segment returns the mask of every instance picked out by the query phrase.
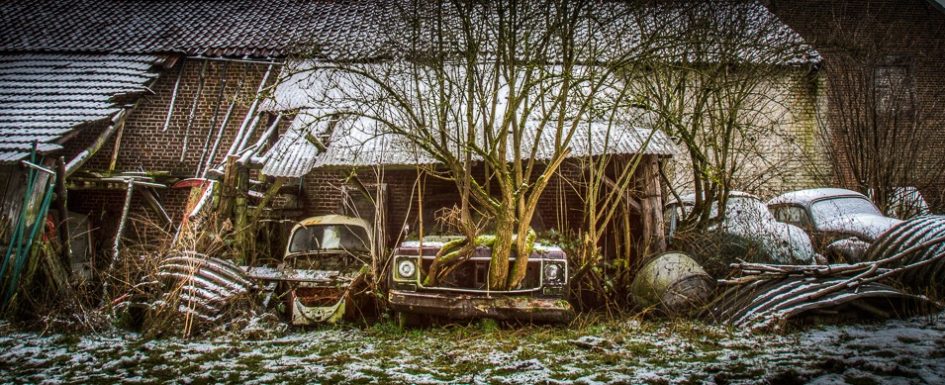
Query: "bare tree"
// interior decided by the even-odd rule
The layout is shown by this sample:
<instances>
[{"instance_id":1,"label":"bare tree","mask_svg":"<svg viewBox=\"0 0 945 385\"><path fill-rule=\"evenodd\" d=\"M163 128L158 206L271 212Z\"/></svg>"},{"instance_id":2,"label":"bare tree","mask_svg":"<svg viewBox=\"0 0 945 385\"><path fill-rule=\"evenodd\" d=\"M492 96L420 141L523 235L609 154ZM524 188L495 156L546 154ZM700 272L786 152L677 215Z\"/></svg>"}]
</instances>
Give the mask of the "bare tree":
<instances>
[{"instance_id":1,"label":"bare tree","mask_svg":"<svg viewBox=\"0 0 945 385\"><path fill-rule=\"evenodd\" d=\"M650 29L646 32L659 37L661 52L650 57L644 71L626 74L630 77L627 82L641 99L640 106L650 113L653 125L675 137L684 148L683 163L675 170L686 182L682 187L695 192L695 205L683 224L685 228L705 229L713 218L724 218L726 202L730 191L765 176L771 165L768 142L780 135L787 135L780 126L784 109L779 81L810 53L797 36L760 5L752 2L715 2L675 8L661 14L666 24L659 29ZM673 183L666 183L674 196L679 197ZM711 209L714 205L720 209L714 215Z\"/></svg>"},{"instance_id":2,"label":"bare tree","mask_svg":"<svg viewBox=\"0 0 945 385\"><path fill-rule=\"evenodd\" d=\"M415 3L392 10L394 20L387 29L400 38L391 59L372 63L334 63L317 65L314 71L322 80L321 93L312 97L316 104L325 103L326 115L343 116L376 135L388 135L412 153L411 162L440 164L433 176L454 180L460 195L460 227L466 238L444 248L427 275L428 282L435 281L440 270L469 256L478 244L493 248L488 281L491 289L513 288L521 284L536 235L530 227L541 195L561 164L571 154L570 142L583 123L609 115L605 112L626 97L617 74L623 58L629 56L606 38L619 36L612 24L616 12L593 8L588 3L553 0L528 1ZM477 218L484 218L494 235L478 234Z\"/></svg>"},{"instance_id":3,"label":"bare tree","mask_svg":"<svg viewBox=\"0 0 945 385\"><path fill-rule=\"evenodd\" d=\"M883 8L872 8L859 23L846 22L847 15L836 15L830 27L831 34L818 43L827 49L823 70L826 76L825 94L827 106L818 113L821 139L827 144L827 155L833 174L842 185L868 194L879 208L888 214L893 214L895 203L903 188L912 187L924 192L936 191L945 173L945 160L935 140L926 140L938 134L945 121L945 109L938 103L945 94L945 85L924 84L924 89L918 90L915 77L915 69L920 58L899 53L920 51L921 44L900 32L912 28L903 22L872 21L882 17Z\"/></svg>"}]
</instances>

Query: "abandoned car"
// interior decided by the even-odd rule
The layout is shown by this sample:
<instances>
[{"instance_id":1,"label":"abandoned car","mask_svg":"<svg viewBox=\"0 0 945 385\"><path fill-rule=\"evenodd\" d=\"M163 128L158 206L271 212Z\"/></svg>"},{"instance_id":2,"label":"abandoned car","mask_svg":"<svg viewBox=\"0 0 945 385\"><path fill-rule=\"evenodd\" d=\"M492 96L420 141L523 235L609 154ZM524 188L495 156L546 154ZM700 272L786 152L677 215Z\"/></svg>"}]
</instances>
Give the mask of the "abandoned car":
<instances>
[{"instance_id":1,"label":"abandoned car","mask_svg":"<svg viewBox=\"0 0 945 385\"><path fill-rule=\"evenodd\" d=\"M695 202L695 194L684 195L677 200L671 200L665 205L664 215L667 236L673 247L687 252L698 260L711 273L719 273L727 268L728 264L739 259L770 263L793 264L810 264L815 262L817 257L809 238L800 228L786 223L778 222L768 210L763 201L753 195L733 190L728 197L724 219L719 222L717 203L713 203L709 213L710 225L704 234L682 234L680 227L690 214Z\"/></svg>"},{"instance_id":2,"label":"abandoned car","mask_svg":"<svg viewBox=\"0 0 945 385\"><path fill-rule=\"evenodd\" d=\"M291 231L283 259L273 268L264 266L249 268L248 276L268 283L272 290L284 296L287 314L292 325L304 325L321 322L335 322L344 315L350 287L364 272L373 250L373 234L371 225L362 219L338 215L326 215L306 219L295 225Z\"/></svg>"},{"instance_id":3,"label":"abandoned car","mask_svg":"<svg viewBox=\"0 0 945 385\"><path fill-rule=\"evenodd\" d=\"M425 287L421 276L426 272L440 249L448 239L429 238L422 241L409 241L401 243L393 255L389 296L389 304L393 310L400 313L425 315L459 319L480 318L491 318L503 320L524 320L542 322L566 322L573 317L574 311L567 299L568 267L565 253L559 247L536 244L528 262L526 276L519 288L503 291L489 290L488 277L491 249L487 247L477 247L467 261L461 263L435 286Z\"/></svg>"},{"instance_id":4,"label":"abandoned car","mask_svg":"<svg viewBox=\"0 0 945 385\"><path fill-rule=\"evenodd\" d=\"M777 220L799 227L807 231L814 244L816 250L825 256L832 262L851 262L860 261L871 243L888 230L903 221L884 216L876 206L864 195L854 191L837 188L819 188L789 192L774 198L768 202L768 207Z\"/></svg>"}]
</instances>

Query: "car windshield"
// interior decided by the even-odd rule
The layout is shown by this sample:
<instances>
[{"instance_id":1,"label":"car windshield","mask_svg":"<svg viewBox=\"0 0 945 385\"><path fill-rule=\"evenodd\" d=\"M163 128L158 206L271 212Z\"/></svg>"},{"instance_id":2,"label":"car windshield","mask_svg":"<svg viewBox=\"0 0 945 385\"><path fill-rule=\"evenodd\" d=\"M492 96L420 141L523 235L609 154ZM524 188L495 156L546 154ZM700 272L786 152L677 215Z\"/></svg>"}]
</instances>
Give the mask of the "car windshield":
<instances>
[{"instance_id":1,"label":"car windshield","mask_svg":"<svg viewBox=\"0 0 945 385\"><path fill-rule=\"evenodd\" d=\"M842 197L818 201L811 206L811 212L815 223L819 224L841 215L861 214L882 215L876 207L869 200L859 197Z\"/></svg>"},{"instance_id":2,"label":"car windshield","mask_svg":"<svg viewBox=\"0 0 945 385\"><path fill-rule=\"evenodd\" d=\"M289 249L289 253L296 253L314 251L333 250L366 251L370 250L368 235L364 227L345 225L314 225L297 229L293 234Z\"/></svg>"}]
</instances>

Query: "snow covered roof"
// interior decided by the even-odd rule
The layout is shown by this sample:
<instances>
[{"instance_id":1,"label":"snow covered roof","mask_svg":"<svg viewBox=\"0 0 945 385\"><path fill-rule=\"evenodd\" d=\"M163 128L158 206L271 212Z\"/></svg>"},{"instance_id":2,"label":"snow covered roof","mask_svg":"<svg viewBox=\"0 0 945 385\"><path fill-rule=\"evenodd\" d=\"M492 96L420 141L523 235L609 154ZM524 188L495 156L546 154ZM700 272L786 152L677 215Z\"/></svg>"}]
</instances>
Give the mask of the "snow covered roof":
<instances>
[{"instance_id":1,"label":"snow covered roof","mask_svg":"<svg viewBox=\"0 0 945 385\"><path fill-rule=\"evenodd\" d=\"M867 199L865 195L855 191L839 188L815 188L795 191L782 194L772 199L768 203L769 205L791 203L795 204L808 205L816 200L830 197L851 196L859 197Z\"/></svg>"},{"instance_id":2,"label":"snow covered roof","mask_svg":"<svg viewBox=\"0 0 945 385\"><path fill-rule=\"evenodd\" d=\"M264 157L262 173L269 176L280 177L298 178L308 173L314 166L319 150L308 138L309 135L316 137L323 136L329 128L329 122L317 121L309 114L302 110L295 118L286 132L270 149Z\"/></svg>"},{"instance_id":3,"label":"snow covered roof","mask_svg":"<svg viewBox=\"0 0 945 385\"><path fill-rule=\"evenodd\" d=\"M418 147L402 136L383 129L381 125L367 118L346 118L336 121L316 119L303 109L297 116L287 131L264 157L263 173L270 176L296 178L303 176L314 168L389 166L398 166L437 163L433 156ZM617 125L608 126L602 123L581 124L570 143L571 157L610 155L627 155L640 153L663 156L672 156L676 154L676 146L668 136L661 131ZM535 159L548 160L552 155L554 130L542 130ZM524 143L531 143L537 131L533 124L526 132ZM326 140L327 147L322 151L312 142L312 138Z\"/></svg>"},{"instance_id":4,"label":"snow covered roof","mask_svg":"<svg viewBox=\"0 0 945 385\"><path fill-rule=\"evenodd\" d=\"M150 70L163 61L162 57L150 55L94 55L72 54L0 54L0 163L14 162L27 157L33 142L37 140L39 152L49 152L61 149L61 143L76 129L85 124L108 120L126 106L116 101L116 97L122 97L124 103L128 102L127 96L134 96L147 91L146 86L158 76Z\"/></svg>"},{"instance_id":5,"label":"snow covered roof","mask_svg":"<svg viewBox=\"0 0 945 385\"><path fill-rule=\"evenodd\" d=\"M260 109L264 111L300 111L291 128L277 143L267 155L263 171L267 175L287 177L300 177L313 168L326 167L363 167L379 165L392 166L437 163L435 157L409 140L403 133L398 133L368 117L354 117L351 113L365 108L372 111L361 111L367 115L376 114L392 117L401 113L392 106L382 103L363 103L374 98L372 82L347 73L320 69L318 62L310 60L292 60L287 62L279 83L270 97L263 102ZM571 157L636 154L640 153L663 156L676 155L676 145L665 133L622 123L607 124L583 118L570 142ZM535 159L550 160L555 148L555 129L546 127L539 129L536 117L528 122L523 133L521 153L529 157L537 136ZM385 78L385 83L409 94L428 94L429 83L411 81L410 75L404 75L393 63L393 69L381 64L357 65L362 70L374 73L393 73L390 78ZM505 109L508 87L500 86L496 92L497 116ZM447 67L446 71L458 79L466 75L461 66ZM307 137L321 137L327 146L322 153ZM459 143L455 138L465 138L467 135L451 135L450 142ZM612 96L608 92L598 91L602 100ZM591 67L578 66L574 71L581 72ZM554 73L558 66L549 66L548 73ZM473 159L482 159L477 154ZM511 146L507 153L513 153Z\"/></svg>"},{"instance_id":6,"label":"snow covered roof","mask_svg":"<svg viewBox=\"0 0 945 385\"><path fill-rule=\"evenodd\" d=\"M380 24L375 20L386 12L376 2L364 1L237 0L217 1L191 0L131 1L122 0L11 0L0 2L0 51L130 53L177 53L191 55L271 57L308 52L317 46L319 52L329 57L372 56L381 42L376 41Z\"/></svg>"},{"instance_id":7,"label":"snow covered roof","mask_svg":"<svg viewBox=\"0 0 945 385\"><path fill-rule=\"evenodd\" d=\"M263 174L285 177L300 177L314 168L387 166L399 166L437 163L433 156L418 147L402 136L384 129L381 125L367 118L346 118L336 122L315 121L303 113L298 116L290 129L271 150L264 164ZM616 125L609 127L601 123L580 124L570 144L571 157L610 155L627 155L641 153L664 156L673 156L676 152L675 145L663 131ZM554 131L546 128L541 134L535 158L539 160L548 160L552 155ZM323 153L305 137L309 135L317 137L327 135L330 129L330 138L326 149ZM524 143L531 143L538 130L536 125L530 125L526 131Z\"/></svg>"},{"instance_id":8,"label":"snow covered roof","mask_svg":"<svg viewBox=\"0 0 945 385\"><path fill-rule=\"evenodd\" d=\"M370 60L432 50L440 41L428 30L411 34L413 26L428 27L439 12L445 12L444 23L457 23L456 10L448 3L425 2L413 3L401 0L362 1L240 0L214 1L187 0L136 1L114 0L7 0L0 3L0 51L13 52L177 53L189 55L275 57L295 55L332 60ZM739 55L746 59L756 59L774 43L803 42L799 35L782 23L759 2L714 1L710 2L654 3L643 8L637 3L605 2L594 3L577 31L580 40L599 47L593 49L594 60L635 51L641 41L658 33L666 47L663 54L676 58L690 54L694 26L702 25L700 20L713 20L723 28L729 28L739 42ZM809 46L782 58L784 63L799 63L820 58ZM527 22L540 24L548 4L522 5L536 14ZM491 10L476 12L482 17L495 17ZM447 45L454 48L458 41L449 41ZM758 26L759 30L744 25Z\"/></svg>"}]
</instances>

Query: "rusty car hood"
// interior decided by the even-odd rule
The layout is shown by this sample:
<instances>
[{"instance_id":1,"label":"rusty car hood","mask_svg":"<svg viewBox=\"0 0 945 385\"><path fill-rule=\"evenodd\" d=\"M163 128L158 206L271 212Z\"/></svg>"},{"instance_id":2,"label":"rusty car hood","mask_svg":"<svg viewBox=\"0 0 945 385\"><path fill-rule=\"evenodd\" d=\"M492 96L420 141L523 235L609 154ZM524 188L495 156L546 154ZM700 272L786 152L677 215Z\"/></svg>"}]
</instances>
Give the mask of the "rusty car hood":
<instances>
[{"instance_id":1,"label":"rusty car hood","mask_svg":"<svg viewBox=\"0 0 945 385\"><path fill-rule=\"evenodd\" d=\"M835 217L818 224L818 230L826 232L848 234L857 236L867 241L872 242L882 234L892 227L903 222L902 220L878 215L868 214L849 214Z\"/></svg>"}]
</instances>

